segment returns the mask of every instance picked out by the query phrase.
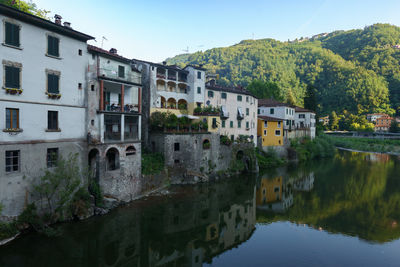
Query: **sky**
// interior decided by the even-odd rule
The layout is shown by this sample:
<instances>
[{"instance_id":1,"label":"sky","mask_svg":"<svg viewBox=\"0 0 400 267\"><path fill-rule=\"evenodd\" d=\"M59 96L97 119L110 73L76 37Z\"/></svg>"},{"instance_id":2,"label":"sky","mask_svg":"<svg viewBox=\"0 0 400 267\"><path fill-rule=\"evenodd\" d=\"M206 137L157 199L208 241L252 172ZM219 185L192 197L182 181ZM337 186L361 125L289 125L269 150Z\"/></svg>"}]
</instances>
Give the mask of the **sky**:
<instances>
[{"instance_id":1,"label":"sky","mask_svg":"<svg viewBox=\"0 0 400 267\"><path fill-rule=\"evenodd\" d=\"M71 22L74 29L95 37L97 42L92 41L89 43L107 49L116 48L119 54L129 58L135 58L155 62L161 62L167 58L183 53L201 51L216 47L223 47L233 45L245 39L254 39L271 38L283 41L291 40L302 37L308 37L320 33L361 28L376 23L388 23L400 26L400 0L246 0L139 0L79 0L33 0L39 8L51 11L50 16L57 14L61 15L64 21Z\"/></svg>"}]
</instances>

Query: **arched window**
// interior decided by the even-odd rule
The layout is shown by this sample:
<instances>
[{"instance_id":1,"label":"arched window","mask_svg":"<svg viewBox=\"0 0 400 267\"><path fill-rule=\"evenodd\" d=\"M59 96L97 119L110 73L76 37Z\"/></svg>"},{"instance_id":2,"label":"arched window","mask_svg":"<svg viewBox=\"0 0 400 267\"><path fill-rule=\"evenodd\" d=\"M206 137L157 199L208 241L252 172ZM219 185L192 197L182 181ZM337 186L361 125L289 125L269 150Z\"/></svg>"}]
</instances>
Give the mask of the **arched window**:
<instances>
[{"instance_id":1,"label":"arched window","mask_svg":"<svg viewBox=\"0 0 400 267\"><path fill-rule=\"evenodd\" d=\"M135 155L136 153L136 148L133 146L129 146L126 150L126 156Z\"/></svg>"},{"instance_id":2,"label":"arched window","mask_svg":"<svg viewBox=\"0 0 400 267\"><path fill-rule=\"evenodd\" d=\"M210 149L211 145L210 141L207 139L206 138L203 142L203 149Z\"/></svg>"},{"instance_id":3,"label":"arched window","mask_svg":"<svg viewBox=\"0 0 400 267\"><path fill-rule=\"evenodd\" d=\"M119 153L117 149L115 148L111 148L107 151L106 155L107 163L106 169L109 171L115 170L119 169Z\"/></svg>"}]
</instances>

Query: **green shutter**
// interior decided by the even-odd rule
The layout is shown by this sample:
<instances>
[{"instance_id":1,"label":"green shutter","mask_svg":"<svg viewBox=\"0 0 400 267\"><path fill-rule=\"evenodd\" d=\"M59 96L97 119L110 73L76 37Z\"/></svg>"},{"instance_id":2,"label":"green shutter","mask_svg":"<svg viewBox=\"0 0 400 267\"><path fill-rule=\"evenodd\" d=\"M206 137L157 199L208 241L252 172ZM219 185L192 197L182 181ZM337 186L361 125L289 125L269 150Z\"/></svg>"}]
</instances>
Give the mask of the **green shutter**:
<instances>
[{"instance_id":1,"label":"green shutter","mask_svg":"<svg viewBox=\"0 0 400 267\"><path fill-rule=\"evenodd\" d=\"M58 94L59 92L59 76L57 75L52 74L48 74L48 93Z\"/></svg>"},{"instance_id":2,"label":"green shutter","mask_svg":"<svg viewBox=\"0 0 400 267\"><path fill-rule=\"evenodd\" d=\"M20 46L19 39L19 26L8 22L5 22L5 42L6 44L19 47Z\"/></svg>"},{"instance_id":3,"label":"green shutter","mask_svg":"<svg viewBox=\"0 0 400 267\"><path fill-rule=\"evenodd\" d=\"M5 86L8 88L20 88L20 77L19 79L20 73L20 69L15 67L7 66L5 66L5 77L6 81L5 82Z\"/></svg>"},{"instance_id":4,"label":"green shutter","mask_svg":"<svg viewBox=\"0 0 400 267\"><path fill-rule=\"evenodd\" d=\"M48 37L48 54L54 56L58 57L59 55L59 39L55 37L49 36Z\"/></svg>"},{"instance_id":5,"label":"green shutter","mask_svg":"<svg viewBox=\"0 0 400 267\"><path fill-rule=\"evenodd\" d=\"M7 22L5 24L5 29L6 33L5 38L5 43L10 45L14 45L12 43L12 24L11 24Z\"/></svg>"}]
</instances>

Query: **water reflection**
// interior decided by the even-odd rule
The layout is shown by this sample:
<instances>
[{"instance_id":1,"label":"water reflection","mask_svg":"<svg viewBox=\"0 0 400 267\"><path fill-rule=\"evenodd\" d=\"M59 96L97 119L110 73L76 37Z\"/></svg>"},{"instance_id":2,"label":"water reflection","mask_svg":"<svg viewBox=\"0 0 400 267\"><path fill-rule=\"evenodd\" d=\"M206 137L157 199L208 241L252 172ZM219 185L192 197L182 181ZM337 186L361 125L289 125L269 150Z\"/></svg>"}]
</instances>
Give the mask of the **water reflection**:
<instances>
[{"instance_id":1,"label":"water reflection","mask_svg":"<svg viewBox=\"0 0 400 267\"><path fill-rule=\"evenodd\" d=\"M400 160L387 155L339 152L333 160L316 162L307 165L290 167L261 175L258 179L245 176L207 185L174 187L170 189L170 194L161 194L122 208L106 216L94 218L80 223L62 225L63 235L59 237L49 238L35 234L27 235L0 249L0 266L196 266L201 266L206 263L211 263L215 257L235 247L241 248L241 244L253 236L261 235L269 223L287 221L332 233L357 237L368 242L383 243L400 238L400 228L398 224L400 220ZM258 230L254 232L256 223L260 223ZM290 240L286 242L304 242L301 240ZM263 245L269 243L266 238Z\"/></svg>"}]
</instances>

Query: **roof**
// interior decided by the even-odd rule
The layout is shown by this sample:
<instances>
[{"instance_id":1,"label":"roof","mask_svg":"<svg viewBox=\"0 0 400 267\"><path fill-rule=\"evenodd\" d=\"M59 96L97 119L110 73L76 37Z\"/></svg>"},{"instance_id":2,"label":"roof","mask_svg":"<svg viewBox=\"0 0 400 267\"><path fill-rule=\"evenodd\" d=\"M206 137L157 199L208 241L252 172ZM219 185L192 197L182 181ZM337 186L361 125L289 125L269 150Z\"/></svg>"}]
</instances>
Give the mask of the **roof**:
<instances>
[{"instance_id":1,"label":"roof","mask_svg":"<svg viewBox=\"0 0 400 267\"><path fill-rule=\"evenodd\" d=\"M314 111L310 110L300 107L296 106L295 108L295 112L299 112L312 113L316 113Z\"/></svg>"},{"instance_id":2,"label":"roof","mask_svg":"<svg viewBox=\"0 0 400 267\"><path fill-rule=\"evenodd\" d=\"M75 30L71 28L60 25L53 22L25 12L19 10L2 4L0 4L0 13L5 15L36 26L73 38L77 40L85 42L89 40L96 39L91 36Z\"/></svg>"},{"instance_id":3,"label":"roof","mask_svg":"<svg viewBox=\"0 0 400 267\"><path fill-rule=\"evenodd\" d=\"M178 72L182 72L187 74L190 72L188 71L183 69L175 65L166 65L158 63L151 62L143 60L137 59L133 59L133 61L143 63L148 64L152 66L161 67L167 69L173 70Z\"/></svg>"},{"instance_id":4,"label":"roof","mask_svg":"<svg viewBox=\"0 0 400 267\"><path fill-rule=\"evenodd\" d=\"M129 59L117 54L109 52L109 51L103 49L92 45L88 45L87 47L89 52L94 53L98 53L108 58L112 59L117 60L124 63L129 64L133 61ZM131 66L133 71L140 72L138 69L132 66Z\"/></svg>"},{"instance_id":5,"label":"roof","mask_svg":"<svg viewBox=\"0 0 400 267\"><path fill-rule=\"evenodd\" d=\"M295 108L296 107L290 104L280 102L273 99L259 99L258 104L259 107L278 107L282 106Z\"/></svg>"},{"instance_id":6,"label":"roof","mask_svg":"<svg viewBox=\"0 0 400 267\"><path fill-rule=\"evenodd\" d=\"M200 66L189 64L187 65L186 65L184 69L188 68L186 67L191 67L198 70L206 71L208 69L201 67L203 66L198 65Z\"/></svg>"},{"instance_id":7,"label":"roof","mask_svg":"<svg viewBox=\"0 0 400 267\"><path fill-rule=\"evenodd\" d=\"M251 96L255 98L258 98L249 91L242 87L228 87L215 84L212 84L210 81L206 83L206 89L218 91L230 92L231 93L242 94Z\"/></svg>"},{"instance_id":8,"label":"roof","mask_svg":"<svg viewBox=\"0 0 400 267\"><path fill-rule=\"evenodd\" d=\"M259 119L266 121L284 121L284 119L278 118L267 116L258 116Z\"/></svg>"}]
</instances>

